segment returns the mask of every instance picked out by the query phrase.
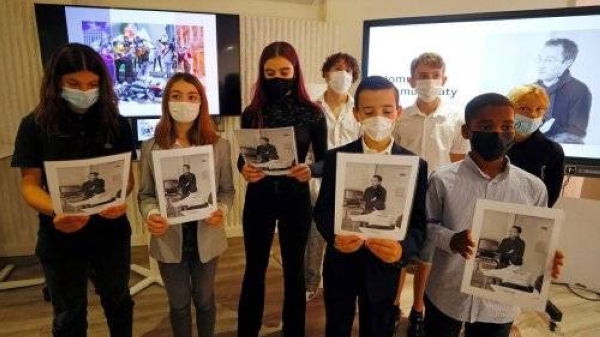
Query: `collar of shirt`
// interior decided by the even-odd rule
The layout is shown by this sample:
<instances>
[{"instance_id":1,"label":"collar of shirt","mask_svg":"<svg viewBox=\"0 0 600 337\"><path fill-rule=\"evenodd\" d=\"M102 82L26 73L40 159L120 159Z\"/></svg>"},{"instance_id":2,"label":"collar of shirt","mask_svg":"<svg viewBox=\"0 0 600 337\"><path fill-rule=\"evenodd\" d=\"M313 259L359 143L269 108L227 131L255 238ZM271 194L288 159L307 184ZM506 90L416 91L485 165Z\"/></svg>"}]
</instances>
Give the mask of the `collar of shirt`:
<instances>
[{"instance_id":1,"label":"collar of shirt","mask_svg":"<svg viewBox=\"0 0 600 337\"><path fill-rule=\"evenodd\" d=\"M367 145L364 140L364 137L361 137L361 141L363 149L363 153L366 154L383 154L390 155L392 151L392 148L394 143L394 139L390 136L390 143L386 149L382 151L378 151L374 150L367 146Z\"/></svg>"},{"instance_id":2,"label":"collar of shirt","mask_svg":"<svg viewBox=\"0 0 600 337\"><path fill-rule=\"evenodd\" d=\"M508 156L504 156L505 162L505 166L503 170L495 177L493 179L488 175L482 171L475 161L471 158L471 153L470 151L466 157L465 155L465 164L471 169L477 173L483 178L487 180L493 180L500 181L504 180L508 178L511 167L510 160Z\"/></svg>"},{"instance_id":3,"label":"collar of shirt","mask_svg":"<svg viewBox=\"0 0 600 337\"><path fill-rule=\"evenodd\" d=\"M406 109L406 111L407 115L412 116L420 116L424 118L443 118L444 116L439 112L442 111L443 101L441 100L436 108L432 113L428 115L420 111L416 100L413 105Z\"/></svg>"},{"instance_id":4,"label":"collar of shirt","mask_svg":"<svg viewBox=\"0 0 600 337\"><path fill-rule=\"evenodd\" d=\"M354 100L350 94L347 95L347 99L342 110L337 118L335 117L331 108L327 103L324 98L325 92L323 92L315 101L321 105L325 109L323 109L328 120L337 124L341 123L343 120L349 116L353 117L352 113L352 109L354 106Z\"/></svg>"}]
</instances>

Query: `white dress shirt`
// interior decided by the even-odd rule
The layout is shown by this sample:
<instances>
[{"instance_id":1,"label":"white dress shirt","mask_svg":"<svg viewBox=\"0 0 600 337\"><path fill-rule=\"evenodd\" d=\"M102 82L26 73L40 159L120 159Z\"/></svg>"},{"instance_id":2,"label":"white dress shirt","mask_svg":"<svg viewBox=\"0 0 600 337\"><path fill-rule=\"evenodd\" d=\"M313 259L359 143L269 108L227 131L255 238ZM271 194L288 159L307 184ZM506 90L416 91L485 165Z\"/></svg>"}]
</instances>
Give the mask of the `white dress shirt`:
<instances>
[{"instance_id":1,"label":"white dress shirt","mask_svg":"<svg viewBox=\"0 0 600 337\"><path fill-rule=\"evenodd\" d=\"M440 167L450 164L450 154L466 154L470 148L468 140L464 139L461 134L461 127L464 123L464 119L458 111L445 103L441 102L433 113L427 115L421 112L416 103L404 109L396 124L393 135L397 142L403 147L415 153L428 162L428 174Z\"/></svg>"},{"instance_id":2,"label":"white dress shirt","mask_svg":"<svg viewBox=\"0 0 600 337\"><path fill-rule=\"evenodd\" d=\"M547 203L547 192L544 184L540 179L507 162L505 170L492 179L480 170L471 157L467 156L465 160L457 162L436 170L430 178L426 197L427 233L428 239L433 241L436 247L433 259L431 272L426 290L427 295L438 309L451 318L464 322L507 323L512 322L520 312L519 308L465 294L460 291L465 259L459 254L450 251L450 240L454 234L471 228L477 198L545 207Z\"/></svg>"},{"instance_id":3,"label":"white dress shirt","mask_svg":"<svg viewBox=\"0 0 600 337\"><path fill-rule=\"evenodd\" d=\"M357 140L360 134L360 126L353 113L354 101L353 99L349 94L346 103L339 107L340 111L337 117L329 106L325 101L323 92L316 100L323 108L324 114L326 118L327 129L328 149L330 149L345 145L353 141Z\"/></svg>"}]
</instances>

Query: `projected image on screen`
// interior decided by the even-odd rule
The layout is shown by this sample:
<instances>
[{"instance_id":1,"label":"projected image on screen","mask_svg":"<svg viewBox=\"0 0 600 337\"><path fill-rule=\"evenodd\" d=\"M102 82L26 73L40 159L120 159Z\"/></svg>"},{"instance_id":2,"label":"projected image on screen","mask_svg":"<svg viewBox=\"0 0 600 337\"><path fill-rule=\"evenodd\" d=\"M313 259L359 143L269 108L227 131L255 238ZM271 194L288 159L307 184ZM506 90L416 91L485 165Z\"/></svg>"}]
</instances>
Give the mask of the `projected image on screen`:
<instances>
[{"instance_id":1,"label":"projected image on screen","mask_svg":"<svg viewBox=\"0 0 600 337\"><path fill-rule=\"evenodd\" d=\"M124 116L137 116L160 115L160 105L166 82L175 72L184 72L193 74L201 81L207 90L207 96L210 106L209 111L215 113L219 111L218 83L216 41L216 25L215 16L210 14L199 14L90 8L66 7L66 13L68 36L70 42L79 42L91 46L102 56L113 81L115 91L119 98L119 109Z\"/></svg>"},{"instance_id":2,"label":"projected image on screen","mask_svg":"<svg viewBox=\"0 0 600 337\"><path fill-rule=\"evenodd\" d=\"M366 21L363 67L367 75L381 75L391 80L399 88L401 105L405 106L414 105L417 95L409 83L411 61L423 52L436 52L445 59L447 81L441 94L441 99L462 109L467 102L475 96L487 92L508 93L511 88L521 84L537 83L544 87L550 97L550 103L541 130L548 137L562 144L567 157L576 157L600 159L600 100L594 93L600 92L600 69L597 65L597 56L600 50L600 7L594 7L595 11L580 12L540 11L529 11L504 13L484 13L477 15L453 16Z\"/></svg>"}]
</instances>

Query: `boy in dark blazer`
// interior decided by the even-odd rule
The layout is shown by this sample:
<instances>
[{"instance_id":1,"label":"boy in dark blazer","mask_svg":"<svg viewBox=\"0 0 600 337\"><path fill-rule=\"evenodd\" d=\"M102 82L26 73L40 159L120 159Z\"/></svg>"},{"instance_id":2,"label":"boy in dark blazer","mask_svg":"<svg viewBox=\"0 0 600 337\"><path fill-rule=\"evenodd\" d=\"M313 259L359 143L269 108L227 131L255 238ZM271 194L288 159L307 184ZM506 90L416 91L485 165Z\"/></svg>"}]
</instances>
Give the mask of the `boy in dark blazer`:
<instances>
[{"instance_id":1,"label":"boy in dark blazer","mask_svg":"<svg viewBox=\"0 0 600 337\"><path fill-rule=\"evenodd\" d=\"M393 311L389 309L394 303L396 290L402 266L419 252L425 237L425 199L427 180L427 163L421 159L419 163L419 170L410 220L406 237L402 242L386 239L371 239L363 240L355 235L334 235L336 160L337 152L358 153L375 153L395 155L415 155L395 143L391 135L395 121L401 113L398 91L392 83L383 77L373 76L362 80L355 93L354 115L363 127L364 135L358 140L328 152L324 162L322 187L314 210L314 216L318 229L328 243L324 263L324 294L326 310L326 337L349 337L351 334L357 298L359 307L359 337L388 337L393 331Z\"/></svg>"}]
</instances>

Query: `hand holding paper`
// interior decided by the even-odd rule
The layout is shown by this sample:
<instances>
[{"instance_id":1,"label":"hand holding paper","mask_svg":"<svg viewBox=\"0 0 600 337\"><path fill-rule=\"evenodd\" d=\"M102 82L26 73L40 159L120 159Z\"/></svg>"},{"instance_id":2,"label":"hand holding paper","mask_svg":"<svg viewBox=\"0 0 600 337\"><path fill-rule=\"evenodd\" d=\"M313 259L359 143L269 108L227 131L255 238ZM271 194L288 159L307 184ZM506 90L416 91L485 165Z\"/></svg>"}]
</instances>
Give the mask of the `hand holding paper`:
<instances>
[{"instance_id":1,"label":"hand holding paper","mask_svg":"<svg viewBox=\"0 0 600 337\"><path fill-rule=\"evenodd\" d=\"M216 228L222 226L224 218L223 211L219 209L215 210L217 211L212 212L210 216L206 219L206 223L209 227Z\"/></svg>"},{"instance_id":2,"label":"hand holding paper","mask_svg":"<svg viewBox=\"0 0 600 337\"><path fill-rule=\"evenodd\" d=\"M54 225L57 230L64 233L73 233L78 231L86 225L89 220L89 215L77 215L59 214L54 217L53 222Z\"/></svg>"},{"instance_id":3,"label":"hand holding paper","mask_svg":"<svg viewBox=\"0 0 600 337\"><path fill-rule=\"evenodd\" d=\"M167 219L163 217L158 214L153 214L149 216L149 217L145 222L146 225L151 234L157 236L163 235L167 230L168 228Z\"/></svg>"},{"instance_id":4,"label":"hand holding paper","mask_svg":"<svg viewBox=\"0 0 600 337\"><path fill-rule=\"evenodd\" d=\"M242 175L246 181L250 183L254 183L264 178L266 174L260 169L251 164L247 163L243 166L242 171Z\"/></svg>"},{"instance_id":5,"label":"hand holding paper","mask_svg":"<svg viewBox=\"0 0 600 337\"><path fill-rule=\"evenodd\" d=\"M344 253L351 253L356 251L363 245L364 241L359 236L355 235L335 235L335 247L340 251Z\"/></svg>"},{"instance_id":6,"label":"hand holding paper","mask_svg":"<svg viewBox=\"0 0 600 337\"><path fill-rule=\"evenodd\" d=\"M464 230L464 231L454 234L451 239L450 243L450 247L452 251L458 253L466 259L473 257L475 247L475 243L472 238L472 234L471 230Z\"/></svg>"},{"instance_id":7,"label":"hand holding paper","mask_svg":"<svg viewBox=\"0 0 600 337\"><path fill-rule=\"evenodd\" d=\"M554 256L552 269L551 274L552 278L555 279L559 277L561 273L562 269L562 267L564 264L564 255L561 250L557 250Z\"/></svg>"},{"instance_id":8,"label":"hand holding paper","mask_svg":"<svg viewBox=\"0 0 600 337\"><path fill-rule=\"evenodd\" d=\"M122 204L108 207L108 208L100 212L99 215L105 218L110 219L116 219L120 217L126 213L127 206L124 203Z\"/></svg>"},{"instance_id":9,"label":"hand holding paper","mask_svg":"<svg viewBox=\"0 0 600 337\"><path fill-rule=\"evenodd\" d=\"M293 166L288 174L288 176L296 179L301 182L308 182L311 178L311 171L307 164L299 164L294 166Z\"/></svg>"},{"instance_id":10,"label":"hand holding paper","mask_svg":"<svg viewBox=\"0 0 600 337\"><path fill-rule=\"evenodd\" d=\"M388 239L375 238L371 238L366 240L365 245L370 251L380 259L387 263L392 263L396 262L400 260L403 252L402 247L399 242L394 240Z\"/></svg>"}]
</instances>

